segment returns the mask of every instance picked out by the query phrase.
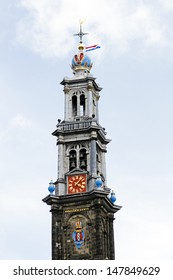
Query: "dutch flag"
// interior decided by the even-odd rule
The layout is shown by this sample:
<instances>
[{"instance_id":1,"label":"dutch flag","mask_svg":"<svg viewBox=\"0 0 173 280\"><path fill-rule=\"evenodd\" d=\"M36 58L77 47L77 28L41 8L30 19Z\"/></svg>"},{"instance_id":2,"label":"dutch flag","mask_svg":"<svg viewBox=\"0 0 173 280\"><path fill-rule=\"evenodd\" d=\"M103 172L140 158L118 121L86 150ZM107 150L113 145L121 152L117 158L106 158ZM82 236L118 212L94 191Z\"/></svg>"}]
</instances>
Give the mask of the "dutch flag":
<instances>
[{"instance_id":1,"label":"dutch flag","mask_svg":"<svg viewBox=\"0 0 173 280\"><path fill-rule=\"evenodd\" d=\"M97 44L92 46L86 47L85 48L86 52L91 51L96 49L101 48L101 46Z\"/></svg>"}]
</instances>

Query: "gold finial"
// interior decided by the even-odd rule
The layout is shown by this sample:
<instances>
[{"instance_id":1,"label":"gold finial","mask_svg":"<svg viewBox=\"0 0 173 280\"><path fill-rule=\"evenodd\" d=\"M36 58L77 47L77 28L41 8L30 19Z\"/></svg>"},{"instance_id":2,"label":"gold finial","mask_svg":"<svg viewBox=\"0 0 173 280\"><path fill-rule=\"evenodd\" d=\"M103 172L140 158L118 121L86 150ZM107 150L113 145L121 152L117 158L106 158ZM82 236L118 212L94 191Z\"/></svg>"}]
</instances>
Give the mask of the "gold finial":
<instances>
[{"instance_id":1,"label":"gold finial","mask_svg":"<svg viewBox=\"0 0 173 280\"><path fill-rule=\"evenodd\" d=\"M80 19L79 22L81 26L84 22L84 19Z\"/></svg>"}]
</instances>

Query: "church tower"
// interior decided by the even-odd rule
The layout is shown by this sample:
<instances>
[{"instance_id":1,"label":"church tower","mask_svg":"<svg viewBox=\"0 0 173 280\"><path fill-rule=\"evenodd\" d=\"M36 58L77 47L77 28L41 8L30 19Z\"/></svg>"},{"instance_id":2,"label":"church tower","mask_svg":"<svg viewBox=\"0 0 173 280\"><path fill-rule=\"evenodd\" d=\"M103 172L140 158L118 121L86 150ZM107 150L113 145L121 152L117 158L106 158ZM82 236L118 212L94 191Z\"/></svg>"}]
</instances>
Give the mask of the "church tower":
<instances>
[{"instance_id":1,"label":"church tower","mask_svg":"<svg viewBox=\"0 0 173 280\"><path fill-rule=\"evenodd\" d=\"M99 123L99 101L101 88L96 81L96 78L89 74L93 64L90 59L86 54L85 48L82 40L85 33L82 32L82 25L80 25L80 30L78 34L80 41L78 47L78 53L73 57L71 66L73 74L72 78L65 77L61 83L64 93L64 121L59 120L56 129L52 134L56 137L58 149L58 174L56 182L51 182L49 186L50 194L42 200L51 207L52 221L52 259L57 260L69 260L92 259L94 260L115 259L114 236L114 229L113 225L114 219L114 214L122 207L114 204L116 199L114 194L107 185L106 174L106 162L105 157L107 150L107 145L110 141L106 136L105 130Z\"/></svg>"}]
</instances>

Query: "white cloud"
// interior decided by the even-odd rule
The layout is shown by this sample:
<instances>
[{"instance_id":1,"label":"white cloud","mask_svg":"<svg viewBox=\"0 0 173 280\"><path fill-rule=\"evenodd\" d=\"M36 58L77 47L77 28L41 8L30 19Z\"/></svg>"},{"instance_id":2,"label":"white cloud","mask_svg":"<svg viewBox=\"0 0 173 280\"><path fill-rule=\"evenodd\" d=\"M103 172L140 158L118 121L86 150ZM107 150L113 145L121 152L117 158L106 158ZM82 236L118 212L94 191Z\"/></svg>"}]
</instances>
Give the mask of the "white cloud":
<instances>
[{"instance_id":1,"label":"white cloud","mask_svg":"<svg viewBox=\"0 0 173 280\"><path fill-rule=\"evenodd\" d=\"M26 126L26 128L31 127L31 121L25 118L22 114L19 114L11 120L10 123L12 126L25 128Z\"/></svg>"},{"instance_id":2,"label":"white cloud","mask_svg":"<svg viewBox=\"0 0 173 280\"><path fill-rule=\"evenodd\" d=\"M160 2L162 6L167 12L171 12L173 9L173 0L160 0Z\"/></svg>"},{"instance_id":3,"label":"white cloud","mask_svg":"<svg viewBox=\"0 0 173 280\"><path fill-rule=\"evenodd\" d=\"M161 48L169 43L165 32L168 28L164 20L164 15L159 5L149 4L144 4L143 1L130 1L126 0L122 1L107 0L83 1L79 0L71 1L66 0L62 1L48 0L41 1L29 0L21 0L21 6L28 12L19 20L17 27L17 40L39 54L44 57L49 57L54 56L61 57L67 54L73 47L75 40L71 34L78 32L77 28L79 28L78 24L81 17L85 19L84 31L90 31L90 36L84 41L89 40L89 43L102 43L103 48L114 49L114 53L123 53L134 47L134 42L138 41L141 49L152 47Z\"/></svg>"},{"instance_id":4,"label":"white cloud","mask_svg":"<svg viewBox=\"0 0 173 280\"><path fill-rule=\"evenodd\" d=\"M119 216L116 222L119 228L116 233L116 236L118 240L117 244L118 246L117 258L123 259L124 254L127 259L139 259L139 255L141 259L172 259L172 253L169 249L173 247L172 232L173 228L169 221L168 223L163 221L153 221L151 222L147 216L145 218L135 216L134 213L131 217L126 215L125 213L119 213L120 217ZM128 250L130 245L134 250ZM127 234L127 228L129 229ZM136 232L138 233L136 236Z\"/></svg>"}]
</instances>

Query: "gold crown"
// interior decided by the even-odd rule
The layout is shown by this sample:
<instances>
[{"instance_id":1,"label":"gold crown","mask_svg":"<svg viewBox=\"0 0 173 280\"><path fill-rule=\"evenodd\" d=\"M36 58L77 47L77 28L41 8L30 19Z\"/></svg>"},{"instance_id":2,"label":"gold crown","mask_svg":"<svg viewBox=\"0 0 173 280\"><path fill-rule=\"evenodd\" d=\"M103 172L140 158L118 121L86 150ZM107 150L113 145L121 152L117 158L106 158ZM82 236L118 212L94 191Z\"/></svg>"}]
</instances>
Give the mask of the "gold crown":
<instances>
[{"instance_id":1,"label":"gold crown","mask_svg":"<svg viewBox=\"0 0 173 280\"><path fill-rule=\"evenodd\" d=\"M78 50L82 51L83 49L84 51L85 46L84 48L84 44L80 43L78 46Z\"/></svg>"},{"instance_id":2,"label":"gold crown","mask_svg":"<svg viewBox=\"0 0 173 280\"><path fill-rule=\"evenodd\" d=\"M82 229L82 223L78 220L76 223L76 229Z\"/></svg>"}]
</instances>

